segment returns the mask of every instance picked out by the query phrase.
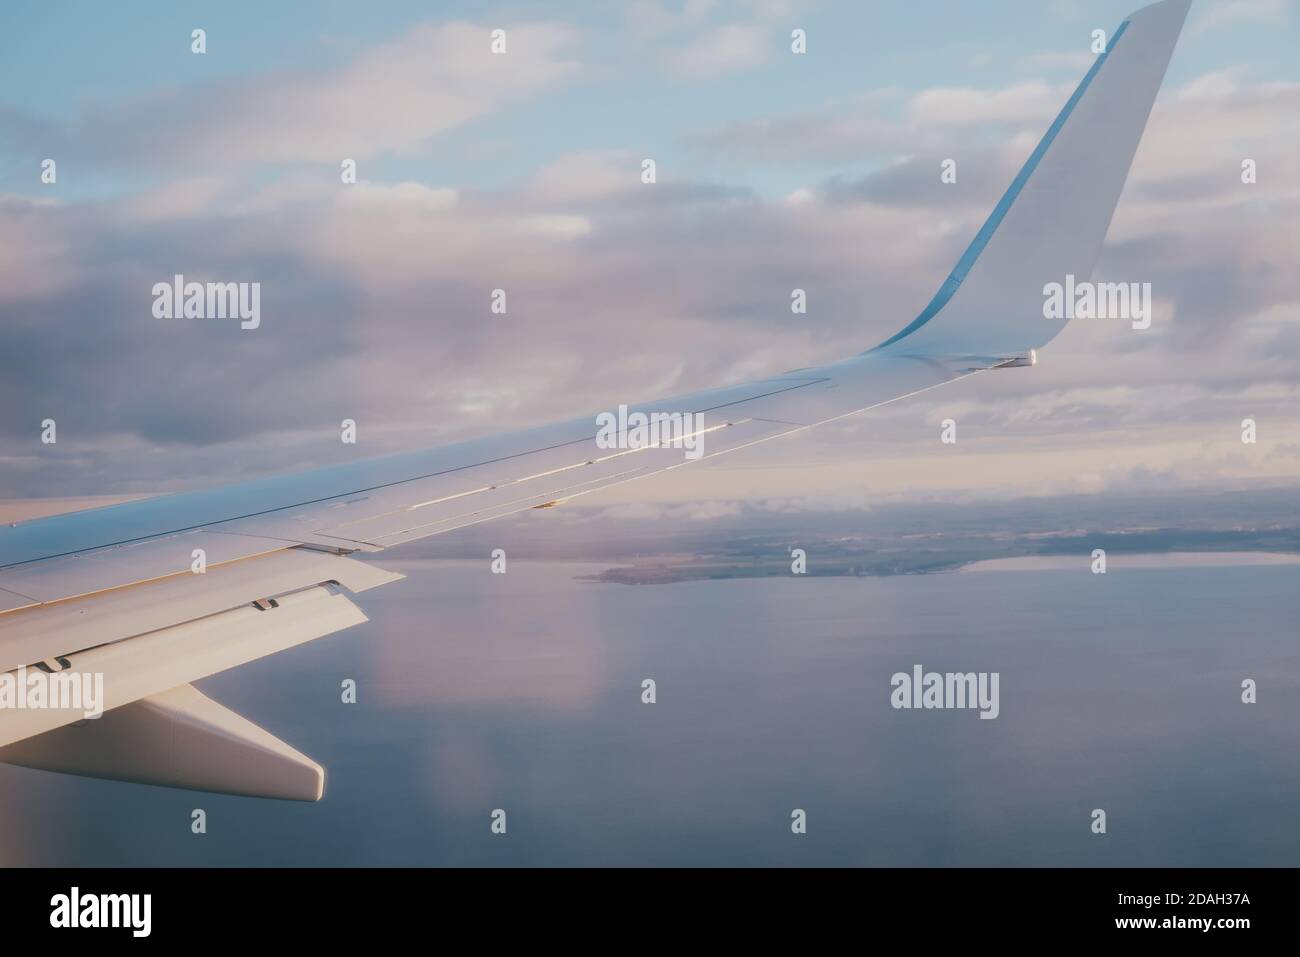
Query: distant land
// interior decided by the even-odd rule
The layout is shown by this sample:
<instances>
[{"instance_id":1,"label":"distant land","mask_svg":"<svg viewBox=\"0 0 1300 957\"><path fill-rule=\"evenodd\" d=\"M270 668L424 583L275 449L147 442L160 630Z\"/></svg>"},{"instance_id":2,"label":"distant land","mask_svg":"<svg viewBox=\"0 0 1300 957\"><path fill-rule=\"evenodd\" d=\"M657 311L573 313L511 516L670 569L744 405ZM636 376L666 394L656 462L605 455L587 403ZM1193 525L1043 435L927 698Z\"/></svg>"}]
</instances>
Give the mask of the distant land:
<instances>
[{"instance_id":1,"label":"distant land","mask_svg":"<svg viewBox=\"0 0 1300 957\"><path fill-rule=\"evenodd\" d=\"M806 574L818 577L869 577L961 571L1002 571L1089 568L1091 559L1091 548L1078 554L1060 555L1037 554L1004 558L967 560L949 559L922 562L909 566L899 562L874 563L835 557L821 559L818 564L809 563ZM792 574L791 561L782 562L728 565L705 561L686 562L674 564L648 564L614 567L597 574L577 576L586 581L626 584L662 584L685 581L765 577L788 577ZM1114 568L1300 564L1300 553L1225 551L1172 551L1164 553L1108 553L1108 560Z\"/></svg>"},{"instance_id":2,"label":"distant land","mask_svg":"<svg viewBox=\"0 0 1300 957\"><path fill-rule=\"evenodd\" d=\"M1271 488L1150 492L962 503L893 504L860 511L793 511L786 505L728 503L726 508L639 510L629 516L619 510L568 506L473 527L416 544L406 555L437 558L486 556L498 546L515 558L608 563L604 571L580 577L596 583L659 584L679 581L790 576L793 548L805 550L808 576L885 576L927 574L971 567L998 568L980 563L1018 559L1059 567L1075 560L1086 566L1097 547L1118 563L1176 563L1230 564L1300 560L1300 489Z\"/></svg>"},{"instance_id":3,"label":"distant land","mask_svg":"<svg viewBox=\"0 0 1300 957\"><path fill-rule=\"evenodd\" d=\"M1181 490L993 501L890 504L863 510L793 509L789 503L708 503L627 509L572 505L522 514L430 538L393 551L392 559L485 559L498 547L516 559L591 563L610 566L580 579L599 583L660 584L685 581L790 576L793 548L805 551L807 576L832 577L916 575L969 569L990 570L1088 565L1093 549L1102 548L1117 565L1232 564L1300 561L1300 488L1270 487L1227 490ZM0 520L26 522L42 515L112 504L138 496L0 500Z\"/></svg>"}]
</instances>

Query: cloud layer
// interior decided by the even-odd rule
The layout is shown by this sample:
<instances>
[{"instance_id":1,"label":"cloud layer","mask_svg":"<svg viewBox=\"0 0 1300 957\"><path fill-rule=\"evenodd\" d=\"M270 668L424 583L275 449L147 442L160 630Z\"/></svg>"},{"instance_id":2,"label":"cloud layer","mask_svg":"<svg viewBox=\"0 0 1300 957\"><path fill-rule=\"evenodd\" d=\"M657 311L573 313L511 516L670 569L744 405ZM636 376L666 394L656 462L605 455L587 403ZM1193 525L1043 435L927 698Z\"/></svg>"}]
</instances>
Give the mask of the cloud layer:
<instances>
[{"instance_id":1,"label":"cloud layer","mask_svg":"<svg viewBox=\"0 0 1300 957\"><path fill-rule=\"evenodd\" d=\"M446 441L796 367L864 350L906 324L932 294L1069 92L1056 78L1000 87L865 91L846 104L681 129L678 142L702 167L660 165L658 183L641 183L641 155L631 143L540 158L530 174L493 188L427 179L339 181L339 159L431 153L446 132L515 105L545 117L555 90L590 81L578 29L553 23L511 28L506 58L489 53L487 24L421 24L321 75L270 74L88 105L61 129L10 110L0 125L24 155L41 156L53 141L88 162L145 168L145 185L99 201L63 202L57 190L0 200L0 496L115 493L188 487ZM1247 69L1209 72L1161 96L1114 224L1098 278L1153 283L1157 321L1146 334L1115 324L1075 322L1032 370L1009 371L827 430L790 454L683 472L656 495L726 498L739 492L796 499L940 494L1122 490L1136 483L1225 484L1300 476L1296 382L1300 376L1300 189L1290 171L1300 139L1300 85L1256 79ZM676 77L695 82L762 64L776 35L759 18L672 36L661 61ZM150 313L152 285L181 272L189 279L261 282L263 322L255 333L221 321L156 320ZM787 196L768 196L750 185L753 170L812 161L834 170ZM690 28L689 8L667 21L643 4L634 25L646 36ZM959 449L938 447L938 421L959 419ZM1241 418L1259 419L1259 445L1240 444ZM359 422L358 447L337 441L342 418ZM791 289L807 289L809 314L790 313ZM43 419L58 420L58 445L39 443ZM940 183L940 162L957 159L958 183ZM1242 160L1256 161L1258 183L1241 183ZM507 314L490 311L494 289L506 290Z\"/></svg>"}]
</instances>

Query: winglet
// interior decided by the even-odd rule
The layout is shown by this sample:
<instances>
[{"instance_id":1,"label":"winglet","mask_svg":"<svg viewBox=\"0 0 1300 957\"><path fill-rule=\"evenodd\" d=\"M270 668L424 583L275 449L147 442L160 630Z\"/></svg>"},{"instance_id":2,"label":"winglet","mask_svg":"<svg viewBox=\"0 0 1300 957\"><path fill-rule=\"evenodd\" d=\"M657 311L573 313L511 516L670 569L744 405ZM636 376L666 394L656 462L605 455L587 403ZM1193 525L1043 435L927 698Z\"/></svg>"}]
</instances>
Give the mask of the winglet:
<instances>
[{"instance_id":1,"label":"winglet","mask_svg":"<svg viewBox=\"0 0 1300 957\"><path fill-rule=\"evenodd\" d=\"M1092 274L1148 117L1192 0L1163 0L1134 12L1120 25L930 303L911 323L873 349L920 355L1022 355L1051 341L1068 320L1044 318L1044 285L1065 282L1067 274L1084 281Z\"/></svg>"}]
</instances>

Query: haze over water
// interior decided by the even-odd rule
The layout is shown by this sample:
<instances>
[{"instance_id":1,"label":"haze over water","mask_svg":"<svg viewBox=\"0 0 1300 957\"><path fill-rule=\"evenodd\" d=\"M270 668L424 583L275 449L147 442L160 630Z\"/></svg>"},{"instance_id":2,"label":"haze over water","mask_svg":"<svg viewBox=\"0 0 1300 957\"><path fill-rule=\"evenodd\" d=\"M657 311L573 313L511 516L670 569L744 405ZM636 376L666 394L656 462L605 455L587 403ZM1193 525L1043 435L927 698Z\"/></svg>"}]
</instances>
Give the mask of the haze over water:
<instances>
[{"instance_id":1,"label":"haze over water","mask_svg":"<svg viewBox=\"0 0 1300 957\"><path fill-rule=\"evenodd\" d=\"M9 865L548 865L1294 865L1300 858L1294 807L1300 788L1300 663L1294 627L1300 616L1300 570L1297 566L1129 568L1098 577L1079 570L1031 570L870 578L739 579L644 586L594 584L574 579L604 566L511 562L507 575L489 575L486 562L377 561L410 577L363 596L372 622L202 682L202 690L297 746L327 767L326 797L318 805L252 800L88 780L0 766L6 825L0 835L0 862ZM976 711L898 711L889 706L890 676L918 664L935 671L998 671L1001 716L979 721ZM1090 811L1100 806L1109 816L1106 836L1090 833ZM1240 684L1248 676L1259 684L1259 704L1242 704ZM340 681L357 679L359 703L340 703ZM190 834L190 812L207 810L208 834ZM494 808L507 811L508 834L489 833ZM793 808L807 811L807 835L790 833ZM642 679L657 681L657 704L641 703Z\"/></svg>"}]
</instances>

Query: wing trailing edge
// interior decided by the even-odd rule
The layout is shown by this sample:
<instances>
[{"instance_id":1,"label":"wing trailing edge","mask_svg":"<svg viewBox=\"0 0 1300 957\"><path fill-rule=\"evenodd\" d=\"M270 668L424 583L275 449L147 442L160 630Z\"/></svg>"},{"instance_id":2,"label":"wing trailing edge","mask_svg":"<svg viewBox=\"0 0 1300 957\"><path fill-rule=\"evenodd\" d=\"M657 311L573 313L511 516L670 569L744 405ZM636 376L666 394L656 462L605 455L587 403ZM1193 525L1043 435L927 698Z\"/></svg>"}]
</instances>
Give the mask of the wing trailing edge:
<instances>
[{"instance_id":1,"label":"wing trailing edge","mask_svg":"<svg viewBox=\"0 0 1300 957\"><path fill-rule=\"evenodd\" d=\"M326 583L128 639L59 657L63 669L53 676L97 676L103 694L96 705L107 711L284 650L368 620L362 611L335 586ZM72 707L11 707L0 710L0 746L82 720L86 713L80 702ZM5 674L15 676L14 686L34 683L29 669Z\"/></svg>"}]
</instances>

